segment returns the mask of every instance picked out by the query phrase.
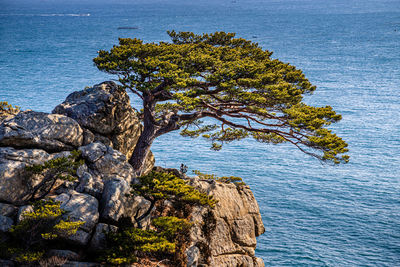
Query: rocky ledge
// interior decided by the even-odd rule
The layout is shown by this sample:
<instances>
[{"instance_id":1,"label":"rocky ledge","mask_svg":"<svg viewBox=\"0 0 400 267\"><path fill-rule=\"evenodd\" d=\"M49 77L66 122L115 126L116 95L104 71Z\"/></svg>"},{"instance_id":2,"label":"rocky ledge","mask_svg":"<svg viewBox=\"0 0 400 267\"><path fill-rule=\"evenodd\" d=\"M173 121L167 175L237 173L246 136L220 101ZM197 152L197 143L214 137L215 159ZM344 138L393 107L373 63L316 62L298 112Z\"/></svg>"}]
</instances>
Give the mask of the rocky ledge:
<instances>
[{"instance_id":1,"label":"rocky ledge","mask_svg":"<svg viewBox=\"0 0 400 267\"><path fill-rule=\"evenodd\" d=\"M167 212L169 205L167 200L157 207L152 206L148 199L138 195L133 197L129 196L131 185L140 183L127 160L131 155L142 129L140 122L130 104L128 95L113 82L105 82L87 89L73 93L61 104L56 107L51 114L32 111L25 111L0 117L0 237L3 242L7 240L9 230L23 219L24 212L32 210L32 200L51 198L61 203L61 208L68 212L68 218L72 221L83 221L76 233L65 238L65 249L53 249L48 252L48 256L57 256L65 260L62 266L97 266L101 264L84 262L88 259L87 255L102 251L106 245L106 232L117 232L121 224L128 222L136 227L149 228L151 219ZM172 172L186 181L186 183L214 198L217 202L213 208L193 204L187 219L193 223L188 234L188 243L184 257L185 266L264 266L263 261L255 256L256 237L265 232L257 202L248 186L195 177L189 177L177 170L164 170ZM77 180L69 181L59 179L48 185L45 174L33 174L27 170L27 166L42 164L54 159L71 156L74 149L79 151L84 162L76 170ZM158 167L154 167L154 158L152 154L146 160L146 174L153 169L162 170ZM6 266L13 266L16 262L3 260L0 264ZM153 264L150 258L147 264L142 262L142 266L149 266Z\"/></svg>"}]
</instances>

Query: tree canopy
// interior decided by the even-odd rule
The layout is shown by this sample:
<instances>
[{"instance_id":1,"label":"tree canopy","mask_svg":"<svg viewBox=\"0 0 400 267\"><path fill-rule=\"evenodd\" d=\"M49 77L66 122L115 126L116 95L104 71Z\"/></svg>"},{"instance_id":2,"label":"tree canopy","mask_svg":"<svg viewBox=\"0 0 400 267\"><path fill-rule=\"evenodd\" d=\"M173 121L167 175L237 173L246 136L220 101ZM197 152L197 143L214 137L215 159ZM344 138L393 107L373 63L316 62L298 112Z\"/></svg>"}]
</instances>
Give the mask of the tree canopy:
<instances>
[{"instance_id":1,"label":"tree canopy","mask_svg":"<svg viewBox=\"0 0 400 267\"><path fill-rule=\"evenodd\" d=\"M294 145L302 151L321 160L337 163L349 161L347 145L345 141L326 127L342 118L330 106L318 107L310 106L303 102L304 95L311 94L317 89L305 76L302 71L291 65L271 57L272 52L262 49L257 43L241 38L236 38L234 33L219 32L197 35L191 32L181 32L169 31L172 42L145 43L139 39L120 38L119 43L108 51L100 50L94 61L99 70L116 75L122 86L131 91L143 101L143 108L139 113L143 121L144 129L130 161L136 170L141 170L143 160L147 154L154 139L163 134L180 129L183 136L202 137L211 140L212 149L219 150L224 143L249 137L263 143L278 143L287 142Z\"/></svg>"}]
</instances>

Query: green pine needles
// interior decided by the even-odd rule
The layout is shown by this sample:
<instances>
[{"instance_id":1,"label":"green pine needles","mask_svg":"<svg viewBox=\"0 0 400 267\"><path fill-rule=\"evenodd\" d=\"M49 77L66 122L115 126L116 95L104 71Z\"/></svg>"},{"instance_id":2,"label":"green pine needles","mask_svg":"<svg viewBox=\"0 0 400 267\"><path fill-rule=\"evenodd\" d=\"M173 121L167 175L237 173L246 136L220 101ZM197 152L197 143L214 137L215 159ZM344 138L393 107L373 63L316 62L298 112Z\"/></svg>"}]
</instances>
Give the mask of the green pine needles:
<instances>
[{"instance_id":1,"label":"green pine needles","mask_svg":"<svg viewBox=\"0 0 400 267\"><path fill-rule=\"evenodd\" d=\"M238 186L241 185L245 185L241 177L231 176L225 176L219 177L213 174L207 174L203 173L198 170L193 170L193 173L197 175L200 179L213 180L224 183L232 183Z\"/></svg>"},{"instance_id":2,"label":"green pine needles","mask_svg":"<svg viewBox=\"0 0 400 267\"><path fill-rule=\"evenodd\" d=\"M118 76L119 80L123 87L133 92L143 102L143 111L140 115L143 121L144 129L130 161L135 170L140 171L143 166L143 160L146 156L154 139L171 131L180 130L183 136L205 138L211 141L211 149L220 150L223 144L246 138L252 138L257 141L270 144L291 143L305 153L327 162L344 163L349 161L347 143L326 127L341 120L341 115L337 114L330 106L318 107L310 106L303 102L304 96L312 94L316 89L305 76L303 72L294 66L272 58L272 52L262 49L257 43L241 38L236 38L234 33L218 32L198 35L191 32L180 32L170 31L171 42L146 43L138 39L120 38L119 43L108 51L100 50L97 57L92 59L99 70Z\"/></svg>"},{"instance_id":3,"label":"green pine needles","mask_svg":"<svg viewBox=\"0 0 400 267\"><path fill-rule=\"evenodd\" d=\"M51 191L58 180L73 182L77 180L76 174L78 167L85 163L81 156L81 152L77 150L73 150L69 156L56 158L45 162L42 164L38 164L26 167L26 170L34 175L43 175L44 177L39 184L38 184L31 190L30 200L33 201L41 199L47 195Z\"/></svg>"},{"instance_id":4,"label":"green pine needles","mask_svg":"<svg viewBox=\"0 0 400 267\"><path fill-rule=\"evenodd\" d=\"M163 172L157 172L153 171L147 175L139 177L140 183L138 184L132 185L132 195L139 195L144 197L151 201L157 201L155 200L165 199L177 202L184 203L204 205L211 207L215 207L216 200L206 194L199 191L192 186L188 185L184 180L171 173Z\"/></svg>"},{"instance_id":5,"label":"green pine needles","mask_svg":"<svg viewBox=\"0 0 400 267\"><path fill-rule=\"evenodd\" d=\"M150 229L147 230L131 226L123 227L116 233L109 232L108 237L108 248L101 260L114 265L122 265L132 263L137 261L139 257L144 257L149 256L161 259L169 259L180 266L182 265L182 260L180 256L183 252L188 233L192 224L185 217L185 213L181 210L185 205L190 206L194 204L212 208L216 205L216 200L199 191L193 187L186 184L184 180L171 173L153 171L147 175L139 177L140 183L132 185L132 189L131 193L132 197L139 195L151 201L150 211L160 202L167 200L171 202L175 210L175 216L169 216L159 217L152 219ZM140 217L144 218L149 215L149 212Z\"/></svg>"},{"instance_id":6,"label":"green pine needles","mask_svg":"<svg viewBox=\"0 0 400 267\"><path fill-rule=\"evenodd\" d=\"M3 115L12 115L18 113L20 111L20 107L16 106L14 108L12 105L5 101L0 101L0 116Z\"/></svg>"},{"instance_id":7,"label":"green pine needles","mask_svg":"<svg viewBox=\"0 0 400 267\"><path fill-rule=\"evenodd\" d=\"M67 212L60 208L61 203L50 199L38 201L33 204L33 211L29 212L29 211L22 214L22 220L11 228L10 232L12 239L4 250L6 255L2 255L21 263L28 263L32 264L42 259L46 251L53 246L49 245L52 240L65 238L76 233L79 227L83 225L84 221L75 221L73 222L64 216Z\"/></svg>"},{"instance_id":8,"label":"green pine needles","mask_svg":"<svg viewBox=\"0 0 400 267\"><path fill-rule=\"evenodd\" d=\"M2 254L1 257L10 258L20 263L29 264L36 264L45 257L45 252L54 245L54 240L59 240L75 234L79 227L83 225L84 221L71 221L64 216L68 213L60 207L62 204L51 199L43 200L42 198L50 192L58 179L66 181L75 181L77 168L84 163L82 158L81 160L79 151L72 151L70 156L56 158L37 165L27 166L26 170L34 175L44 175L42 181L32 189L30 197L31 201L42 199L33 203L33 211L28 211L22 214L22 219L18 224L13 226L9 232L12 238L8 245L0 244Z\"/></svg>"},{"instance_id":9,"label":"green pine needles","mask_svg":"<svg viewBox=\"0 0 400 267\"><path fill-rule=\"evenodd\" d=\"M80 150L73 150L69 156L65 157L61 157L47 161L42 164L38 164L26 167L26 171L27 170L35 174L41 174L47 172L51 172L51 176L55 178L55 179L59 179L67 181L76 181L77 178L76 175L77 168L83 164L84 164L84 160L80 158L81 154Z\"/></svg>"},{"instance_id":10,"label":"green pine needles","mask_svg":"<svg viewBox=\"0 0 400 267\"><path fill-rule=\"evenodd\" d=\"M117 265L129 264L137 261L137 257L143 257L148 256L160 258L165 258L172 257L176 250L177 243L179 242L179 235L185 234L190 228L191 224L185 219L181 219L173 216L171 217L160 217L152 220L153 229L147 230L131 227L125 229L116 233L108 233L108 243L109 247L103 260L110 264Z\"/></svg>"}]
</instances>

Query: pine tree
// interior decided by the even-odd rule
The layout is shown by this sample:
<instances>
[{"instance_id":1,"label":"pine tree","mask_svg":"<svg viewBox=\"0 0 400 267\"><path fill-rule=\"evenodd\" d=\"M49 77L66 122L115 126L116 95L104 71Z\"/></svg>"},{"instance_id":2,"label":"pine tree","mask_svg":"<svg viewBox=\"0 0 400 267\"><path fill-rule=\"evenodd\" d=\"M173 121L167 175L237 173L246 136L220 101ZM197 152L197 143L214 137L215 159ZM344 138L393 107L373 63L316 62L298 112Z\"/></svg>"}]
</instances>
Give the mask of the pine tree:
<instances>
[{"instance_id":1,"label":"pine tree","mask_svg":"<svg viewBox=\"0 0 400 267\"><path fill-rule=\"evenodd\" d=\"M240 38L235 38L235 34L222 32L198 35L190 32L179 32L172 31L168 33L173 42L146 43L138 39L119 38L119 43L109 51L100 50L94 62L99 70L118 76L119 81L124 88L129 90L142 100L143 108L140 114L144 128L130 161L135 170L140 174L145 159L154 140L158 137L169 132L180 129L183 136L196 137L201 136L211 141L212 149L219 150L224 143L251 137L260 142L267 143L278 143L287 142L294 145L302 151L321 160L337 163L348 161L349 156L345 154L348 150L346 142L325 127L342 119L330 106L320 107L309 106L303 102L304 95L311 94L317 89L305 76L302 71L287 63L271 58L272 52L263 49L256 43Z\"/></svg>"}]
</instances>

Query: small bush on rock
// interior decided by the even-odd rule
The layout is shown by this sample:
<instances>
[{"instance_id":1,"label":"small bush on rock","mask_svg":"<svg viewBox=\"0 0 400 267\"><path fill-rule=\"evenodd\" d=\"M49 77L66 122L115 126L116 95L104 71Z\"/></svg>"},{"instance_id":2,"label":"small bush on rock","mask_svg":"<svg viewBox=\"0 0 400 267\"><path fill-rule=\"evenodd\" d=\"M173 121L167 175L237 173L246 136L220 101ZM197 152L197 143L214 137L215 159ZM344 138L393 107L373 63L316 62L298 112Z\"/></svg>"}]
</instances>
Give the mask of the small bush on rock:
<instances>
[{"instance_id":1,"label":"small bush on rock","mask_svg":"<svg viewBox=\"0 0 400 267\"><path fill-rule=\"evenodd\" d=\"M241 177L229 176L225 176L219 177L213 174L207 174L203 173L198 170L193 170L193 174L194 172L199 178L209 180L213 180L225 183L233 183L236 185L245 185Z\"/></svg>"},{"instance_id":2,"label":"small bush on rock","mask_svg":"<svg viewBox=\"0 0 400 267\"><path fill-rule=\"evenodd\" d=\"M54 178L69 181L74 181L78 178L75 177L77 169L80 165L84 164L84 160L80 158L81 152L77 150L73 150L68 157L62 157L50 160L42 164L39 164L25 167L28 170L35 174L41 174L47 171L51 171L51 174Z\"/></svg>"},{"instance_id":3,"label":"small bush on rock","mask_svg":"<svg viewBox=\"0 0 400 267\"><path fill-rule=\"evenodd\" d=\"M12 115L18 113L20 110L21 109L17 106L13 107L12 105L5 101L0 101L0 116L3 115Z\"/></svg>"},{"instance_id":4,"label":"small bush on rock","mask_svg":"<svg viewBox=\"0 0 400 267\"><path fill-rule=\"evenodd\" d=\"M36 200L41 199L47 195L53 188L57 180L61 180L66 181L73 182L77 180L76 174L78 167L85 163L81 156L81 152L77 150L73 150L69 156L56 158L45 162L42 164L38 164L26 167L26 170L30 172L34 175L44 175L44 179L37 185L33 188L30 199L32 201Z\"/></svg>"},{"instance_id":5,"label":"small bush on rock","mask_svg":"<svg viewBox=\"0 0 400 267\"><path fill-rule=\"evenodd\" d=\"M171 173L153 171L147 175L139 177L140 183L132 185L131 196L139 195L147 199L152 203L147 213L141 216L137 221L148 216L155 205L165 200L169 200L174 207L176 216L167 216L154 218L151 222L152 227L148 230L141 229L140 223L138 228L130 226L125 228L121 227L117 233L109 233L107 236L108 249L102 259L109 264L119 265L128 264L137 261L138 257L155 257L159 259L168 259L175 263L175 266L184 266L184 260L182 257L186 244L189 230L192 224L185 218L188 214L178 210L185 206L189 206L194 204L211 207L215 206L216 202L213 198L189 185L182 179Z\"/></svg>"},{"instance_id":6,"label":"small bush on rock","mask_svg":"<svg viewBox=\"0 0 400 267\"><path fill-rule=\"evenodd\" d=\"M52 240L69 236L75 234L79 227L85 223L81 221L72 222L68 219L64 220L62 215L66 214L66 211L60 208L60 203L53 200L42 200L33 204L33 212L26 212L22 214L22 219L18 224L13 226L10 231L12 239L6 250L5 256L21 263L31 263L40 261L49 247L49 241Z\"/></svg>"},{"instance_id":7,"label":"small bush on rock","mask_svg":"<svg viewBox=\"0 0 400 267\"><path fill-rule=\"evenodd\" d=\"M155 229L149 230L145 230L132 227L128 227L116 233L110 232L107 236L109 248L106 252L106 256L102 259L110 264L117 265L133 263L137 261L137 257L144 257L149 256L161 258L171 257L175 253L178 236L187 232L191 225L186 219L182 219L175 217L161 217L153 219L152 224Z\"/></svg>"},{"instance_id":8,"label":"small bush on rock","mask_svg":"<svg viewBox=\"0 0 400 267\"><path fill-rule=\"evenodd\" d=\"M183 202L191 204L208 205L206 206L214 207L216 202L214 199L206 194L199 191L192 186L188 185L184 180L178 177L171 173L161 172L157 172L153 171L147 175L139 177L140 183L132 185L132 189L131 193L134 195L139 195L144 197L152 201L163 199L167 199L167 200Z\"/></svg>"}]
</instances>

